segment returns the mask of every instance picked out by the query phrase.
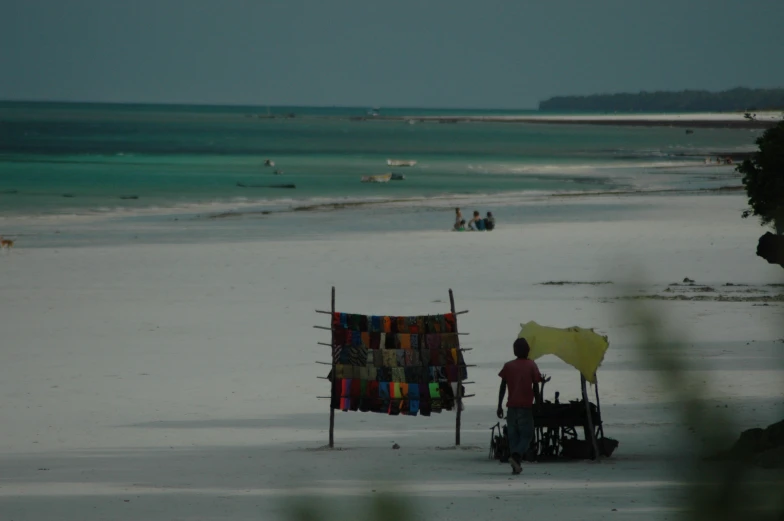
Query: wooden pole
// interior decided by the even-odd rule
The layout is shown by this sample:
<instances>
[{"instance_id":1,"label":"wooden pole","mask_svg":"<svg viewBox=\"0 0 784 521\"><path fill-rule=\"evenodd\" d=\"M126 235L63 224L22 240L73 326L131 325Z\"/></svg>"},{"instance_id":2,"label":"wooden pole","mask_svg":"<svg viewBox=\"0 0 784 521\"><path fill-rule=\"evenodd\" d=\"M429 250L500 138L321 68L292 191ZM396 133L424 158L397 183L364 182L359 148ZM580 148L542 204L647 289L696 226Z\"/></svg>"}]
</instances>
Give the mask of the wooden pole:
<instances>
[{"instance_id":1,"label":"wooden pole","mask_svg":"<svg viewBox=\"0 0 784 521\"><path fill-rule=\"evenodd\" d=\"M331 342L333 348L333 352L330 353L332 360L332 380L331 384L330 407L329 436L329 447L334 449L334 420L335 414L334 410L335 390L337 384L336 373L336 369L334 353L334 335L332 335ZM333 286L331 290L331 308L333 315L335 311L335 287ZM330 318L330 329L333 329L332 322L332 318Z\"/></svg>"},{"instance_id":2,"label":"wooden pole","mask_svg":"<svg viewBox=\"0 0 784 521\"><path fill-rule=\"evenodd\" d=\"M460 356L458 350L458 359L456 362L458 366L458 375L456 399L456 422L455 445L460 447L461 410L462 408L462 368L459 360ZM450 287L449 293L451 312L455 314L455 306L453 292ZM455 331L457 334L457 320L455 317Z\"/></svg>"},{"instance_id":3,"label":"wooden pole","mask_svg":"<svg viewBox=\"0 0 784 521\"><path fill-rule=\"evenodd\" d=\"M586 434L586 438L590 437L592 445L594 457L593 459L599 459L599 451L592 420L589 401L586 386L586 378L581 374L581 380L582 394L585 405L586 411L587 430L583 429Z\"/></svg>"},{"instance_id":4,"label":"wooden pole","mask_svg":"<svg viewBox=\"0 0 784 521\"><path fill-rule=\"evenodd\" d=\"M598 387L598 377L594 374L595 383L594 384L596 400L597 412L599 419L599 424L597 427L597 432L601 433L601 437L604 438L603 427L603 422L601 412L600 401Z\"/></svg>"}]
</instances>

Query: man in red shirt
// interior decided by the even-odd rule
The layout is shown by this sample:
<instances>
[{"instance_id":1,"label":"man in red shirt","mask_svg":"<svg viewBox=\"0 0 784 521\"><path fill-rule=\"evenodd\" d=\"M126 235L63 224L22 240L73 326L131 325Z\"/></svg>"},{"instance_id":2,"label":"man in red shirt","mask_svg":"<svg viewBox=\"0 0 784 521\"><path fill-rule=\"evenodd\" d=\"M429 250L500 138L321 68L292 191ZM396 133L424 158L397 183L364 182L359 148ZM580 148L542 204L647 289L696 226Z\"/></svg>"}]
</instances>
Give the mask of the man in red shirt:
<instances>
[{"instance_id":1,"label":"man in red shirt","mask_svg":"<svg viewBox=\"0 0 784 521\"><path fill-rule=\"evenodd\" d=\"M510 461L514 474L519 474L522 470L521 463L523 455L527 452L534 435L534 423L532 409L535 398L537 402L541 401L538 384L550 380L544 378L540 373L536 363L528 358L530 347L524 338L519 338L513 343L513 348L516 359L506 363L499 374L502 379L499 392L497 415L502 420L504 416L502 405L507 386L509 390L509 395L507 403L507 417L508 439L511 456Z\"/></svg>"}]
</instances>

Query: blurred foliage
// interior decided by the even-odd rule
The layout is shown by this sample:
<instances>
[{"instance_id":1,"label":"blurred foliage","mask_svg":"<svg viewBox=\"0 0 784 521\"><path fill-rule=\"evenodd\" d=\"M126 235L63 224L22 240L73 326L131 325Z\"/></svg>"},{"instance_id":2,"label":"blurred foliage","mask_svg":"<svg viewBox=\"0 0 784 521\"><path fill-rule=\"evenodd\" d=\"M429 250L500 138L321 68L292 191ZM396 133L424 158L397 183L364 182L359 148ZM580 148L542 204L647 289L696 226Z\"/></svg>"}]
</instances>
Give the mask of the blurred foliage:
<instances>
[{"instance_id":1,"label":"blurred foliage","mask_svg":"<svg viewBox=\"0 0 784 521\"><path fill-rule=\"evenodd\" d=\"M365 502L367 507L363 510L352 512L352 516L349 518L330 508L334 503L323 498L300 498L294 502L290 503L286 509L286 521L342 521L348 519L352 521L408 521L414 518L413 509L409 505L410 499L402 494L386 493L384 494L374 494Z\"/></svg>"},{"instance_id":2,"label":"blurred foliage","mask_svg":"<svg viewBox=\"0 0 784 521\"><path fill-rule=\"evenodd\" d=\"M708 404L706 386L688 373L690 369L684 358L685 346L676 339L683 337L666 325L660 315L644 304L639 303L627 310L642 327L639 348L676 406L675 411L692 434L694 457L685 461L678 459L674 470L685 471L688 478L686 494L682 495L684 519L691 521L753 520L762 521L784 521L784 481L781 473L761 471L753 466L751 459L721 459L714 457L729 448L740 435L726 409Z\"/></svg>"}]
</instances>

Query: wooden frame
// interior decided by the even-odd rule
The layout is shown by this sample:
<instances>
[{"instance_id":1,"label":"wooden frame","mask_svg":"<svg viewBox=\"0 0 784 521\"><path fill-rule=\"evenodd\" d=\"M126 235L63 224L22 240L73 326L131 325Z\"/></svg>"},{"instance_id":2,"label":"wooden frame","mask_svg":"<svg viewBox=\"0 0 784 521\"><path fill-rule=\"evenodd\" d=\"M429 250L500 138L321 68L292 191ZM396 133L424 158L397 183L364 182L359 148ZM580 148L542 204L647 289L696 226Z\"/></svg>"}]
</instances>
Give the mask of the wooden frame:
<instances>
[{"instance_id":1,"label":"wooden frame","mask_svg":"<svg viewBox=\"0 0 784 521\"><path fill-rule=\"evenodd\" d=\"M458 357L458 371L457 390L455 394L456 420L455 418L455 445L460 447L461 439L461 425L462 399L474 396L473 394L463 395L463 385L474 382L463 382L462 377L462 368L475 367L475 364L466 364L463 358L463 365L459 365L460 357ZM315 362L317 363L331 366L331 378L325 378L330 380L331 390L329 397L317 397L324 399L329 399L330 405L329 428L329 439L328 444L329 448L334 448L335 403L336 399L336 384L337 380L334 376L336 373L336 365L334 356L331 356L331 363L321 362ZM449 288L450 309L452 314L455 315L455 333L461 336L469 334L467 333L459 332L457 325L457 316L463 314L468 313L468 310L456 311L453 291ZM331 287L331 304L330 311L322 310L316 310L317 313L328 314L332 317L335 312L335 287ZM332 335L331 343L318 342L319 345L329 346L334 350L335 346L334 341L334 335ZM330 327L318 326L318 325L313 328L335 331L330 319ZM461 352L469 351L472 348L463 348L461 347L457 349ZM326 377L318 377L323 379Z\"/></svg>"}]
</instances>

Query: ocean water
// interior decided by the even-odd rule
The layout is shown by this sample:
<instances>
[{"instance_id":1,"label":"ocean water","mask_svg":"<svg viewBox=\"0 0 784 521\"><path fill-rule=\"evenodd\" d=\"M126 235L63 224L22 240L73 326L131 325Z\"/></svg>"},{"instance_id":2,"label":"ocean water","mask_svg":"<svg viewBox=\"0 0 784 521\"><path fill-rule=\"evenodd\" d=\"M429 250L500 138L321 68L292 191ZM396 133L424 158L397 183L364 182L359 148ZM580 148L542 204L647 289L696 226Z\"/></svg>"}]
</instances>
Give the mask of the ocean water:
<instances>
[{"instance_id":1,"label":"ocean water","mask_svg":"<svg viewBox=\"0 0 784 521\"><path fill-rule=\"evenodd\" d=\"M751 150L758 131L703 129L687 135L682 128L643 128L505 123L410 123L404 120L355 120L367 113L367 108L245 107L0 103L0 217L156 215L277 211L337 203L420 204L424 201L448 207L454 201L508 201L518 197L569 192L708 188L737 183L731 167L704 166L705 156ZM499 111L381 109L377 112L384 116L458 114L491 114ZM383 184L360 183L361 176L388 172L403 173L407 179ZM385 163L388 158L417 160L416 167L392 168ZM275 168L264 166L265 158L275 161ZM272 185L296 185L293 190Z\"/></svg>"}]
</instances>

